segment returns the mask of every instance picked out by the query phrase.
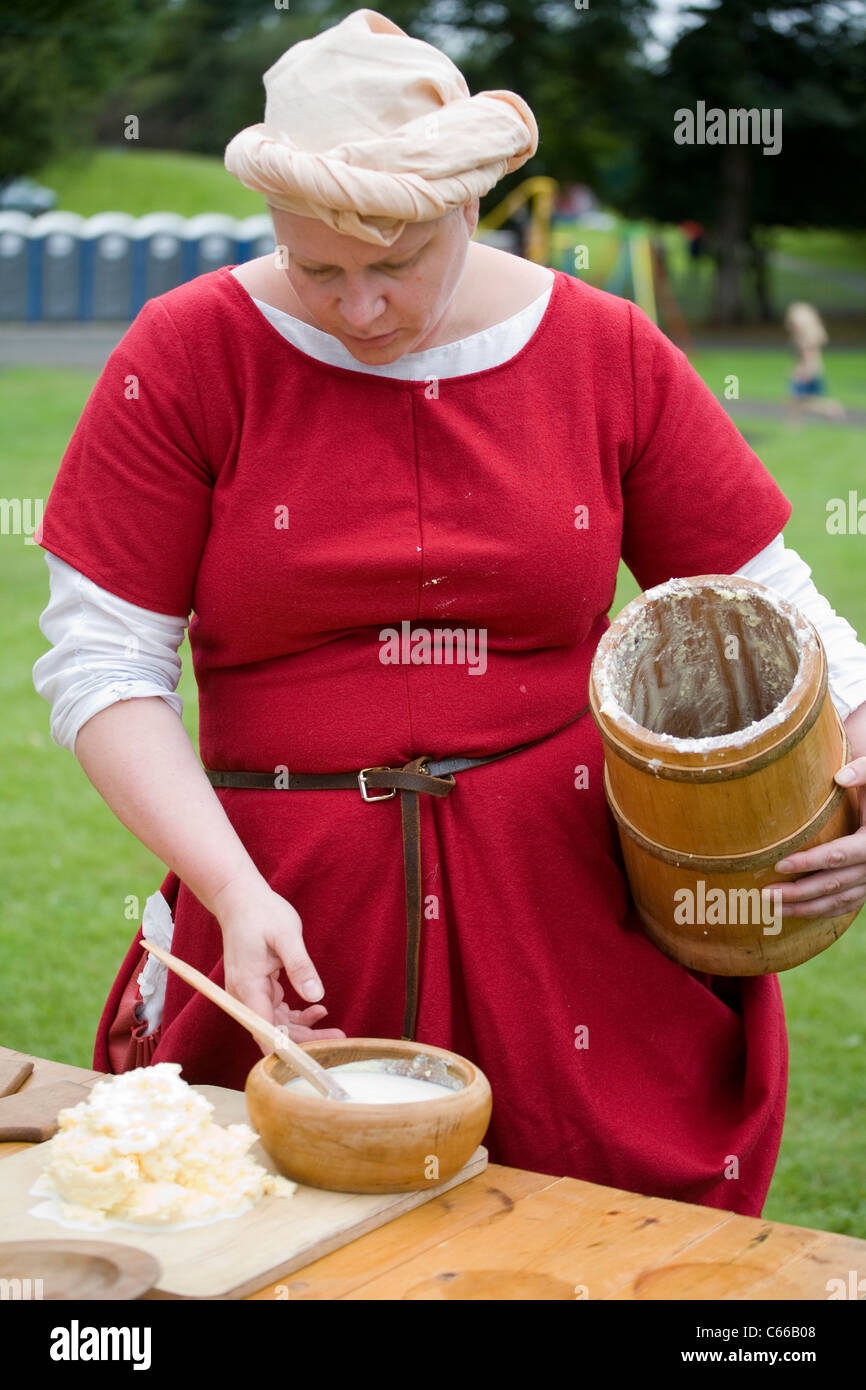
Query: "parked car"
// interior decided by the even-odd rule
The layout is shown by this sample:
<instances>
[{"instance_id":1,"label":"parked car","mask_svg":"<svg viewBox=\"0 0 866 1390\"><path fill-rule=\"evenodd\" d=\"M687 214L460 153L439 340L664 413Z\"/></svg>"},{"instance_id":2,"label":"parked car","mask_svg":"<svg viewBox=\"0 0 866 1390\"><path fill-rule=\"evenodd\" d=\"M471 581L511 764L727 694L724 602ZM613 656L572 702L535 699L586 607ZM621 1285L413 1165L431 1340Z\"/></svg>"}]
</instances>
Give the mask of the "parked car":
<instances>
[{"instance_id":1,"label":"parked car","mask_svg":"<svg viewBox=\"0 0 866 1390\"><path fill-rule=\"evenodd\" d=\"M57 202L57 195L55 191L41 185L31 179L22 177L9 179L0 188L0 210L9 211L18 211L34 216L41 214L54 208Z\"/></svg>"}]
</instances>

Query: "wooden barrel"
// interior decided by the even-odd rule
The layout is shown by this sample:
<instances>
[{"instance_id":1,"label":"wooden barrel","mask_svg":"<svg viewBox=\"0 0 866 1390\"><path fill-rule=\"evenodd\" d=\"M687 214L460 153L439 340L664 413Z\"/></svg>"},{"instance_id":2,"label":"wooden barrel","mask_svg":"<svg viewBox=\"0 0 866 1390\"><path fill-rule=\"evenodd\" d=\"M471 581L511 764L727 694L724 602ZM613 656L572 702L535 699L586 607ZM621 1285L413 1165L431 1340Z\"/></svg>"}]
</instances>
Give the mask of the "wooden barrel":
<instances>
[{"instance_id":1,"label":"wooden barrel","mask_svg":"<svg viewBox=\"0 0 866 1390\"><path fill-rule=\"evenodd\" d=\"M833 775L850 756L846 733L828 692L826 655L815 628L797 608L762 585L739 576L703 575L669 581L645 592L624 608L600 640L590 672L589 705L604 742L606 795L617 824L632 895L648 936L663 952L689 968L718 975L743 976L782 971L806 961L834 942L857 916L857 910L832 917L781 916L781 903L761 902L760 887L802 876L775 872L773 865L785 856L855 832L860 824L857 790L838 786Z\"/></svg>"}]
</instances>

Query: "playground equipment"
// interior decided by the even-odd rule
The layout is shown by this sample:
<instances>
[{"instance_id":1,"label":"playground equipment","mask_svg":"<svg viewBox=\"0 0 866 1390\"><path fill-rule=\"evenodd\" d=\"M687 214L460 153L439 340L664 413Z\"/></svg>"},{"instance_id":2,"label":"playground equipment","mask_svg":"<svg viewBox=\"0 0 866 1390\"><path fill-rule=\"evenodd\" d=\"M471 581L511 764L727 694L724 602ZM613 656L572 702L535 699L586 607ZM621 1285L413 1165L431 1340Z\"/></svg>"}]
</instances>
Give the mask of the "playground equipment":
<instances>
[{"instance_id":1,"label":"playground equipment","mask_svg":"<svg viewBox=\"0 0 866 1390\"><path fill-rule=\"evenodd\" d=\"M642 224L625 224L615 263L604 286L605 290L618 295L628 294L629 287L632 292L628 297L632 298L653 321L657 321L657 308L653 272L653 255L648 234Z\"/></svg>"},{"instance_id":2,"label":"playground equipment","mask_svg":"<svg viewBox=\"0 0 866 1390\"><path fill-rule=\"evenodd\" d=\"M660 305L667 330L674 341L689 354L694 348L693 340L670 284L660 244L653 241L645 224L637 222L624 224L617 256L603 289L609 292L631 298L655 323L659 322Z\"/></svg>"},{"instance_id":3,"label":"playground equipment","mask_svg":"<svg viewBox=\"0 0 866 1390\"><path fill-rule=\"evenodd\" d=\"M524 254L527 259L542 264L548 264L550 248L550 224L555 198L560 186L553 178L537 176L524 181L516 187L489 213L479 221L478 231L496 231L507 220L525 206L529 207L530 221Z\"/></svg>"},{"instance_id":4,"label":"playground equipment","mask_svg":"<svg viewBox=\"0 0 866 1390\"><path fill-rule=\"evenodd\" d=\"M657 324L661 308L665 327L674 341L688 353L693 350L693 340L671 286L660 245L654 242L646 226L638 222L622 223L618 234L620 239L613 266L603 286L606 291L630 298ZM553 241L551 227L559 185L555 179L537 175L521 182L479 222L478 229L481 234L497 231L510 218L527 208L529 220L523 253L527 259L542 264L553 264ZM581 267L575 255L564 268L571 274L579 275ZM578 235L582 224L574 222L574 232ZM563 239L559 235L557 250L562 251ZM557 231L562 233L565 224L557 223Z\"/></svg>"}]
</instances>

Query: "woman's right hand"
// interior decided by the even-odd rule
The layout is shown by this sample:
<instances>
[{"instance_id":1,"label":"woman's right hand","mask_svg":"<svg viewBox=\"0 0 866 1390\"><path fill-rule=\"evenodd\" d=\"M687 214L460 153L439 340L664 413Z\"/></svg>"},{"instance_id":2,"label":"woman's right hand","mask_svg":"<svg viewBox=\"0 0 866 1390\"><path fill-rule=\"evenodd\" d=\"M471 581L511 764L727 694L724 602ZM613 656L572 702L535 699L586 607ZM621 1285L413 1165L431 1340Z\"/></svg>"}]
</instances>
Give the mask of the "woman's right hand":
<instances>
[{"instance_id":1,"label":"woman's right hand","mask_svg":"<svg viewBox=\"0 0 866 1390\"><path fill-rule=\"evenodd\" d=\"M232 881L215 896L212 909L223 930L225 985L227 991L278 1027L284 1028L291 1039L298 1042L347 1036L341 1029L323 1029L312 1026L327 1014L325 1006L313 1001L320 1000L324 991L316 970L304 946L301 920L295 908L260 877L256 880ZM311 1003L302 1010L290 1009L278 978L283 969L296 992Z\"/></svg>"}]
</instances>

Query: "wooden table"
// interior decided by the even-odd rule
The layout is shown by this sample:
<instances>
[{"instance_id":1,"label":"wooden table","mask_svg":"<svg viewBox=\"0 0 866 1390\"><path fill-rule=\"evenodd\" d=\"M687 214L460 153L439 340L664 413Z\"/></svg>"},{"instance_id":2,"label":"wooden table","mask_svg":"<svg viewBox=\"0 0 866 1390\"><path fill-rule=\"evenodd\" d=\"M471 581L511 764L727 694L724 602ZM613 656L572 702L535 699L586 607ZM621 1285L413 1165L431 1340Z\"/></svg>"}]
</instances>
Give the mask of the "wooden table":
<instances>
[{"instance_id":1,"label":"wooden table","mask_svg":"<svg viewBox=\"0 0 866 1390\"><path fill-rule=\"evenodd\" d=\"M850 1280L850 1271L866 1272L866 1240L737 1215L725 1211L645 1196L572 1179L534 1173L493 1164L480 1175L250 1296L254 1300L469 1300L646 1300L828 1300L828 1279ZM88 1081L100 1073L33 1057L35 1068L26 1085L61 1079ZM0 1159L27 1146L0 1143ZM27 1057L0 1047L0 1056Z\"/></svg>"}]
</instances>

